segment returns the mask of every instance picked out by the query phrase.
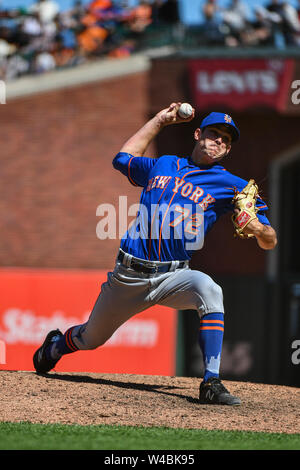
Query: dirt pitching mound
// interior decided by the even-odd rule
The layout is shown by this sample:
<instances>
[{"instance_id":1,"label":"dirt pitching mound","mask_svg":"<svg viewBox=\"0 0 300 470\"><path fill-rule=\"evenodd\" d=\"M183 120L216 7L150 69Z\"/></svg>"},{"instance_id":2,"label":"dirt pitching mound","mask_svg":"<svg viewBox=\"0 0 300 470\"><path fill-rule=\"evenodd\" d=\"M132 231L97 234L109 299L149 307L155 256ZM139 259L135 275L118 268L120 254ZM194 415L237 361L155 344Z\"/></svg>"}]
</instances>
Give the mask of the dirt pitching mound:
<instances>
[{"instance_id":1,"label":"dirt pitching mound","mask_svg":"<svg viewBox=\"0 0 300 470\"><path fill-rule=\"evenodd\" d=\"M286 386L224 381L224 385L229 389L231 393L240 397L243 405L234 407L224 406L201 405L197 402L199 383L199 379L195 378L137 375L123 374L65 373L52 372L46 375L39 376L33 372L17 371L0 371L1 409L0 420L12 422L28 421L34 423L53 423L91 425L109 424L114 425L147 426L163 426L175 428L262 431L268 432L300 433L300 389Z\"/></svg>"}]
</instances>

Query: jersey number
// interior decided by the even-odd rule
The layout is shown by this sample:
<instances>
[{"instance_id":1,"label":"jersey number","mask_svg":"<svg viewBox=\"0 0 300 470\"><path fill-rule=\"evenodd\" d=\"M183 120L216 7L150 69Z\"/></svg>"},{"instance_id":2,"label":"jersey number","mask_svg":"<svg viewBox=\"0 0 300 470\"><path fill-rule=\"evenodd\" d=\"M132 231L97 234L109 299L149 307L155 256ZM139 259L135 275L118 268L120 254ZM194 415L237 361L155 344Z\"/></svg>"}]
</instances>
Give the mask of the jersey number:
<instances>
[{"instance_id":1,"label":"jersey number","mask_svg":"<svg viewBox=\"0 0 300 470\"><path fill-rule=\"evenodd\" d=\"M198 227L200 227L203 222L203 216L200 214L195 214L190 216L190 210L181 206L177 205L175 208L175 212L179 212L180 215L174 219L174 221L169 224L171 227L175 227L181 223L185 220L188 219L188 221L185 226L185 232L187 232L193 235L197 235L198 231Z\"/></svg>"}]
</instances>

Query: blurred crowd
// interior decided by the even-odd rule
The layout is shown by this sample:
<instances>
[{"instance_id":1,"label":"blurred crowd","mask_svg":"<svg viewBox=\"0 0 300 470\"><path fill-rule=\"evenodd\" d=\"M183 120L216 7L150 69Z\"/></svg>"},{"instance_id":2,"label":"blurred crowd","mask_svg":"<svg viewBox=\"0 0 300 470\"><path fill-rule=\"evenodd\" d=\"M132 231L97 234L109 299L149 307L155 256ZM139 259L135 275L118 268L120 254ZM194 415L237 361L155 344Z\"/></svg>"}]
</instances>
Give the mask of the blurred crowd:
<instances>
[{"instance_id":1,"label":"blurred crowd","mask_svg":"<svg viewBox=\"0 0 300 470\"><path fill-rule=\"evenodd\" d=\"M137 0L135 7L129 6L128 1L92 0L87 3L80 0L74 0L73 7L63 12L55 0L33 0L29 8L0 9L0 79L11 80L25 74L39 74L58 68L73 66L100 57L122 58L142 49L145 45L143 39L150 31L154 32L160 28L175 28L180 25L178 0ZM288 2L280 0L271 0L264 6L258 5L249 12L249 0L229 0L229 7L223 8L219 5L218 0L203 0L202 10L204 21L197 30L197 45L252 46L268 45L277 47L300 46L300 0L298 9ZM192 31L188 28L180 28L182 41L188 38Z\"/></svg>"},{"instance_id":2,"label":"blurred crowd","mask_svg":"<svg viewBox=\"0 0 300 470\"><path fill-rule=\"evenodd\" d=\"M58 68L73 66L98 57L126 57L139 49L141 39L147 28L160 24L177 23L178 17L177 0L171 0L139 1L135 7L129 7L127 1L94 0L87 3L80 0L75 0L72 8L66 11L60 11L58 3L53 0L34 0L29 8L5 9L0 10L0 79L11 80L25 74L40 74Z\"/></svg>"},{"instance_id":3,"label":"blurred crowd","mask_svg":"<svg viewBox=\"0 0 300 470\"><path fill-rule=\"evenodd\" d=\"M298 0L298 8L292 5L289 1L275 0L271 0L262 6L262 4L256 4L250 12L249 2L242 0L232 0L227 8L221 8L218 4L218 0L205 0L203 7L203 11L204 21L202 34L204 43L212 45L223 45L232 47L241 46L271 46L282 48L293 46L300 46L300 0Z\"/></svg>"}]
</instances>

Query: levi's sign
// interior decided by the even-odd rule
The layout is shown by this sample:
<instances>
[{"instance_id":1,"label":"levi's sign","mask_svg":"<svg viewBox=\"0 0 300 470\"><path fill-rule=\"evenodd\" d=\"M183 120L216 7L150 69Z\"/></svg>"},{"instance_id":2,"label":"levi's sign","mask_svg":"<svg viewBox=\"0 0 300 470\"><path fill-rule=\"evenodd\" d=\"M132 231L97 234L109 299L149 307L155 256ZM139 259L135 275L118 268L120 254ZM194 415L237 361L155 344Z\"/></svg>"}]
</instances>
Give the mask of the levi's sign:
<instances>
[{"instance_id":1,"label":"levi's sign","mask_svg":"<svg viewBox=\"0 0 300 470\"><path fill-rule=\"evenodd\" d=\"M224 95L234 92L242 94L247 93L264 93L268 94L276 92L279 87L279 82L277 74L271 70L259 70L239 72L235 71L218 70L217 72L211 73L205 71L197 73L197 89L204 94L218 93Z\"/></svg>"},{"instance_id":2,"label":"levi's sign","mask_svg":"<svg viewBox=\"0 0 300 470\"><path fill-rule=\"evenodd\" d=\"M293 73L294 63L292 60L236 59L221 60L207 59L205 60L191 60L189 63L189 69L192 93L194 98L193 101L199 110L201 109L217 105L224 105L229 108L242 110L251 107L259 107L266 106L274 108L278 110L284 110L289 91Z\"/></svg>"}]
</instances>

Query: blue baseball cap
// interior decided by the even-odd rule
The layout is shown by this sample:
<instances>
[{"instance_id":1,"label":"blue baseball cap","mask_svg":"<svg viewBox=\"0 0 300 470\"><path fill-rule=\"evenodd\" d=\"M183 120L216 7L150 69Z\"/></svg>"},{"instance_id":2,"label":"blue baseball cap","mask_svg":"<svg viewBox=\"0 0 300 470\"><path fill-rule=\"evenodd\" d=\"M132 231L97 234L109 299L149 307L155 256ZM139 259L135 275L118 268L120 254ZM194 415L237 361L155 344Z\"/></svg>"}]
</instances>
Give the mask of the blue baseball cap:
<instances>
[{"instance_id":1,"label":"blue baseball cap","mask_svg":"<svg viewBox=\"0 0 300 470\"><path fill-rule=\"evenodd\" d=\"M226 126L230 132L232 136L232 141L236 141L238 140L240 136L240 132L233 120L232 117L227 114L222 113L218 112L213 112L204 118L200 125L200 129L203 130L205 127L216 124L222 124Z\"/></svg>"}]
</instances>

